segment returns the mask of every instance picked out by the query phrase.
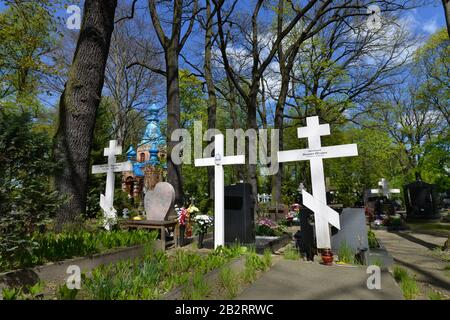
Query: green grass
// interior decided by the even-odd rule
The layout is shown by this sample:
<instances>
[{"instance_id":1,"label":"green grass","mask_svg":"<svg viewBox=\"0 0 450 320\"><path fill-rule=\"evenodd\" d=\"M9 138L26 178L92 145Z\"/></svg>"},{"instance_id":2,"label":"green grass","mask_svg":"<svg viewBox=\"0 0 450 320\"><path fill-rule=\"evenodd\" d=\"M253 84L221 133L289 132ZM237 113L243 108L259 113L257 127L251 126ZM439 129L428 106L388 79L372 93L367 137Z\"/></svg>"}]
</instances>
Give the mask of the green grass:
<instances>
[{"instance_id":1,"label":"green grass","mask_svg":"<svg viewBox=\"0 0 450 320\"><path fill-rule=\"evenodd\" d=\"M444 295L440 292L432 290L428 292L428 299L431 300L442 300L444 299Z\"/></svg>"},{"instance_id":2,"label":"green grass","mask_svg":"<svg viewBox=\"0 0 450 320\"><path fill-rule=\"evenodd\" d=\"M32 300L43 299L43 294L44 284L41 280L33 285L19 287L17 288L3 288L1 296L5 300Z\"/></svg>"},{"instance_id":3,"label":"green grass","mask_svg":"<svg viewBox=\"0 0 450 320\"><path fill-rule=\"evenodd\" d=\"M405 269L398 266L395 266L393 271L394 279L398 282L403 293L404 298L408 300L414 299L417 295L421 294L418 287L417 282L414 277L410 276L408 272Z\"/></svg>"},{"instance_id":4,"label":"green grass","mask_svg":"<svg viewBox=\"0 0 450 320\"><path fill-rule=\"evenodd\" d=\"M450 262L450 253L449 251L445 251L440 248L436 248L432 250L432 255L441 260L442 260L446 262Z\"/></svg>"},{"instance_id":5,"label":"green grass","mask_svg":"<svg viewBox=\"0 0 450 320\"><path fill-rule=\"evenodd\" d=\"M337 255L338 253L339 262L345 263L348 264L356 264L355 253L351 247L347 245L346 241L342 241L339 249Z\"/></svg>"},{"instance_id":6,"label":"green grass","mask_svg":"<svg viewBox=\"0 0 450 320\"><path fill-rule=\"evenodd\" d=\"M377 248L379 247L379 243L374 232L371 230L369 230L368 233L368 238L369 248L372 249Z\"/></svg>"},{"instance_id":7,"label":"green grass","mask_svg":"<svg viewBox=\"0 0 450 320\"><path fill-rule=\"evenodd\" d=\"M285 259L290 260L299 260L300 258L299 252L298 251L295 247L290 244L288 245L287 245L283 253Z\"/></svg>"},{"instance_id":8,"label":"green grass","mask_svg":"<svg viewBox=\"0 0 450 320\"><path fill-rule=\"evenodd\" d=\"M221 268L233 259L241 255L246 251L236 246L231 248L219 248L204 255L192 251L180 250L170 255L162 251L148 252L143 259L139 259L124 261L111 265L98 267L92 271L92 275L83 282L80 294L83 298L101 300L113 300L136 299L140 300L159 299L176 287L183 286L182 294L185 299L203 299L211 291L203 276L212 270Z\"/></svg>"},{"instance_id":9,"label":"green grass","mask_svg":"<svg viewBox=\"0 0 450 320\"><path fill-rule=\"evenodd\" d=\"M239 276L228 267L225 267L220 271L219 276L219 286L223 289L225 290L225 298L228 299L232 299L236 297L239 287Z\"/></svg>"},{"instance_id":10,"label":"green grass","mask_svg":"<svg viewBox=\"0 0 450 320\"><path fill-rule=\"evenodd\" d=\"M105 251L113 248L126 247L153 242L158 236L156 231L150 232L144 230L130 231L116 231L108 232L104 231L86 231L66 232L57 234L53 233L38 234L34 235L32 239L36 246L25 256L18 258L14 265L5 265L0 263L0 272L18 268L24 268L62 260L80 256L86 256Z\"/></svg>"},{"instance_id":11,"label":"green grass","mask_svg":"<svg viewBox=\"0 0 450 320\"><path fill-rule=\"evenodd\" d=\"M182 295L183 299L190 300L203 300L207 297L211 290L207 282L205 281L204 276L201 272L196 272L193 277L191 282L184 287Z\"/></svg>"},{"instance_id":12,"label":"green grass","mask_svg":"<svg viewBox=\"0 0 450 320\"><path fill-rule=\"evenodd\" d=\"M436 235L446 237L450 236L450 223L429 223L413 222L409 222L408 225L411 229L412 231L419 232L423 231L425 233L435 234Z\"/></svg>"},{"instance_id":13,"label":"green grass","mask_svg":"<svg viewBox=\"0 0 450 320\"><path fill-rule=\"evenodd\" d=\"M259 271L265 271L270 267L269 262L271 263L271 259L266 258L258 256L254 250L250 250L250 251L246 253L245 267L243 272L242 272L241 276L244 282L249 283L253 282L257 276Z\"/></svg>"}]
</instances>

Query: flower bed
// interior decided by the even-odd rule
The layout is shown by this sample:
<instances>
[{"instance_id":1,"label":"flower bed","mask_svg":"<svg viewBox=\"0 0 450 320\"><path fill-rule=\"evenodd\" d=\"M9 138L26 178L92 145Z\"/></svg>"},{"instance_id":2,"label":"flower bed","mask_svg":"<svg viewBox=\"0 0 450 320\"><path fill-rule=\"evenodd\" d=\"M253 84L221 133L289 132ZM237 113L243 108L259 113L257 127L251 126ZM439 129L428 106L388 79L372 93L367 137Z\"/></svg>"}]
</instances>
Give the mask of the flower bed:
<instances>
[{"instance_id":1,"label":"flower bed","mask_svg":"<svg viewBox=\"0 0 450 320\"><path fill-rule=\"evenodd\" d=\"M77 299L113 300L144 299L159 299L175 288L181 286L185 286L187 290L183 290L183 298L194 298L201 294L202 288L205 289L203 276L214 269L220 268L229 262L245 253L245 248L235 246L231 248L220 248L205 255L185 250L178 250L171 254L161 251L148 252L143 259L129 260L106 266L101 266L92 270L91 277L83 277L81 288L77 295ZM62 287L58 292L58 299L68 299L73 292L69 292ZM65 296L64 292L68 292Z\"/></svg>"},{"instance_id":2,"label":"flower bed","mask_svg":"<svg viewBox=\"0 0 450 320\"><path fill-rule=\"evenodd\" d=\"M255 234L258 236L275 236L277 237L282 236L285 232L285 226L280 225L272 221L271 219L267 218L262 218L257 221L256 225Z\"/></svg>"},{"instance_id":3,"label":"flower bed","mask_svg":"<svg viewBox=\"0 0 450 320\"><path fill-rule=\"evenodd\" d=\"M14 269L42 265L48 262L55 262L70 258L90 255L114 248L127 247L145 243L155 240L157 236L157 232L151 232L140 230L136 231L118 231L106 232L108 231L93 232L83 231L57 234L53 233L37 234L32 238L34 245L32 250L23 253L15 258L14 263L8 263L0 258L0 272L2 272Z\"/></svg>"}]
</instances>

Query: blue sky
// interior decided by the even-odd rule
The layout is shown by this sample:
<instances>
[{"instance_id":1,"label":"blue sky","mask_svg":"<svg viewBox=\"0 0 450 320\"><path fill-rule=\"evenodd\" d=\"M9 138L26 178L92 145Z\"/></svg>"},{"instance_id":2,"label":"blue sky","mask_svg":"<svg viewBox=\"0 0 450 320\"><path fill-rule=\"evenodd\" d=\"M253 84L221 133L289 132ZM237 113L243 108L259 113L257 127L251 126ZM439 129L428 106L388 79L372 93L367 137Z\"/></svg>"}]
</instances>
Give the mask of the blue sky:
<instances>
[{"instance_id":1,"label":"blue sky","mask_svg":"<svg viewBox=\"0 0 450 320\"><path fill-rule=\"evenodd\" d=\"M427 6L422 7L406 11L402 14L406 26L414 33L421 35L425 39L442 27L445 27L445 18L441 0L436 0L432 1L429 1ZM200 32L194 32L183 51L186 56L193 60L201 59L198 53L198 48L202 48L203 34ZM148 11L143 7L146 6L146 1L140 0L137 6L140 15L145 16L149 24L148 30L150 33L152 28L148 16ZM65 21L70 15L63 9L57 10L57 15ZM79 0L74 0L65 2L69 5L72 4L79 5L82 9L83 1ZM5 9L4 1L0 0L0 11ZM124 1L130 3L130 0L119 0L119 3L124 3ZM186 67L183 62L181 58L180 61L181 67ZM243 7L244 1L239 4ZM55 103L58 98L55 96Z\"/></svg>"}]
</instances>

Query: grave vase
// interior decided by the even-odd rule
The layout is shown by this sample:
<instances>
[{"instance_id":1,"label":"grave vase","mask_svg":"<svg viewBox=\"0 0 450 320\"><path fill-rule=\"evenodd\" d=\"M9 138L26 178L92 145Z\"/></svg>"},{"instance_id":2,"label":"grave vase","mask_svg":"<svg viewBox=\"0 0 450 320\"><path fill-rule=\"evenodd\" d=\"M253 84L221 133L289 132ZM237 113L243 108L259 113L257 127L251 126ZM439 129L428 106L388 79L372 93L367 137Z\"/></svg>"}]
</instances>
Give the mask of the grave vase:
<instances>
[{"instance_id":1,"label":"grave vase","mask_svg":"<svg viewBox=\"0 0 450 320\"><path fill-rule=\"evenodd\" d=\"M197 245L198 249L200 249L204 247L203 243L204 239L204 235L206 235L202 232L200 233L199 233L198 237L198 241Z\"/></svg>"},{"instance_id":2,"label":"grave vase","mask_svg":"<svg viewBox=\"0 0 450 320\"><path fill-rule=\"evenodd\" d=\"M324 265L326 265L331 266L333 263L333 252L332 254L331 249L322 249L321 252L322 260Z\"/></svg>"},{"instance_id":3,"label":"grave vase","mask_svg":"<svg viewBox=\"0 0 450 320\"><path fill-rule=\"evenodd\" d=\"M179 228L179 244L180 246L184 246L184 242L185 236L186 226L184 225L180 225Z\"/></svg>"}]
</instances>

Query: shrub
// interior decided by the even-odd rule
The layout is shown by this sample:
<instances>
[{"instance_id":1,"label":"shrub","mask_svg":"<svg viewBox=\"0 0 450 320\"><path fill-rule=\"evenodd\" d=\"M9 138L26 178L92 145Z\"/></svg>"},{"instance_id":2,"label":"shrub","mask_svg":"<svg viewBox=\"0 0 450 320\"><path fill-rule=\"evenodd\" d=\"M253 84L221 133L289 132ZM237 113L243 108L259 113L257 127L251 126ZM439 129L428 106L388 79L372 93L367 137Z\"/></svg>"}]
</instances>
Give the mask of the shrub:
<instances>
[{"instance_id":1,"label":"shrub","mask_svg":"<svg viewBox=\"0 0 450 320\"><path fill-rule=\"evenodd\" d=\"M43 231L50 218L54 216L58 208L63 202L63 198L55 192L50 191L50 177L57 166L51 158L52 143L49 135L44 132L36 130L32 117L25 113L17 114L10 111L0 110L0 117L0 248L0 269L21 267L32 264L32 251L37 246L32 237L33 233Z\"/></svg>"}]
</instances>

